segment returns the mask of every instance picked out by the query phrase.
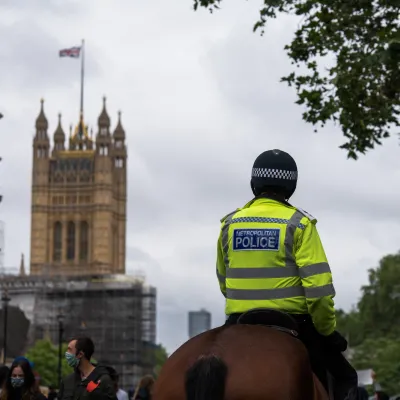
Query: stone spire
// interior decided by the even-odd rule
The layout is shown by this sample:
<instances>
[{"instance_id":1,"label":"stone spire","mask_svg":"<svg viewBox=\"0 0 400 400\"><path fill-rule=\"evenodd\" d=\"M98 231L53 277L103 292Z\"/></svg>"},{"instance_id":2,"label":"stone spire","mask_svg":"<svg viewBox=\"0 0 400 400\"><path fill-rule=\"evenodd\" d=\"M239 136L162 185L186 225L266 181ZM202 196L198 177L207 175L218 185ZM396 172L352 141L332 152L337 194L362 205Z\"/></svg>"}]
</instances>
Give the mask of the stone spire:
<instances>
[{"instance_id":1,"label":"stone spire","mask_svg":"<svg viewBox=\"0 0 400 400\"><path fill-rule=\"evenodd\" d=\"M24 262L24 255L22 252L21 257L20 267L19 274L21 276L26 276L26 274Z\"/></svg>"},{"instance_id":2,"label":"stone spire","mask_svg":"<svg viewBox=\"0 0 400 400\"><path fill-rule=\"evenodd\" d=\"M41 99L41 107L40 112L36 120L36 130L39 131L47 131L48 127L48 121L44 113L44 99Z\"/></svg>"},{"instance_id":3,"label":"stone spire","mask_svg":"<svg viewBox=\"0 0 400 400\"><path fill-rule=\"evenodd\" d=\"M109 128L110 126L110 119L106 109L106 98L104 95L103 100L103 108L100 115L98 119L98 125L101 130L102 126L104 128Z\"/></svg>"},{"instance_id":4,"label":"stone spire","mask_svg":"<svg viewBox=\"0 0 400 400\"><path fill-rule=\"evenodd\" d=\"M125 132L121 122L121 111L119 111L118 114L118 123L114 132L114 134L113 134L115 139L124 140L125 138Z\"/></svg>"}]
</instances>

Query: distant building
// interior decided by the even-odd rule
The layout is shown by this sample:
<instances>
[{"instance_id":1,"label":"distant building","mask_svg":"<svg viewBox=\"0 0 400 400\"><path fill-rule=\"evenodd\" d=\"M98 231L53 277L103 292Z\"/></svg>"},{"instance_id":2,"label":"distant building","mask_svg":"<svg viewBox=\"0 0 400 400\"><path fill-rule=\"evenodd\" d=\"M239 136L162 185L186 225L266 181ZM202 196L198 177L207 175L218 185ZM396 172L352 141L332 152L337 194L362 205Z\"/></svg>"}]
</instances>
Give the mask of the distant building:
<instances>
[{"instance_id":1,"label":"distant building","mask_svg":"<svg viewBox=\"0 0 400 400\"><path fill-rule=\"evenodd\" d=\"M62 315L64 332L63 337L65 343L74 335L88 335L94 340L96 348L94 357L100 363L111 365L120 373L120 383L122 387L128 387L145 375L153 372L156 363L154 351L156 344L156 289L147 285L141 279L125 275L108 275L100 274L91 276L43 277L35 275L21 276L2 276L0 280L0 295L6 289L11 299L10 306L18 306L29 322L28 347L39 339L50 338L54 344L58 344L58 318ZM14 333L19 326L16 320L8 318L8 354L13 354L13 349L17 346L25 348ZM2 342L2 337L0 333L0 347Z\"/></svg>"},{"instance_id":2,"label":"distant building","mask_svg":"<svg viewBox=\"0 0 400 400\"><path fill-rule=\"evenodd\" d=\"M191 338L200 334L201 333L211 329L211 313L205 310L204 308L199 311L190 311L189 314L189 337Z\"/></svg>"},{"instance_id":3,"label":"distant building","mask_svg":"<svg viewBox=\"0 0 400 400\"><path fill-rule=\"evenodd\" d=\"M127 151L124 132L119 115L115 130L111 131L111 124L104 99L103 108L98 118L98 128L95 137L85 124L82 110L76 130L66 137L61 125L61 115L51 141L48 121L45 115L43 101L36 122L36 132L33 139L31 238L30 267L27 271L22 257L19 275L7 275L2 265L2 227L0 222L0 295L6 290L11 299L10 308L18 307L26 319L22 325L9 315L7 333L7 355L12 355L15 347L21 352L38 340L46 338L57 344L59 339L59 328L63 327L63 342L68 341L72 336L87 335L93 338L96 348L94 357L98 362L113 366L120 375L120 386L129 387L142 376L153 372L156 364L155 356L156 340L156 289L145 284L144 279L125 275L127 206ZM0 335L0 347L3 342ZM21 343L25 339L25 346Z\"/></svg>"},{"instance_id":4,"label":"distant building","mask_svg":"<svg viewBox=\"0 0 400 400\"><path fill-rule=\"evenodd\" d=\"M36 133L33 140L33 153L32 186L30 275L59 276L106 274L125 274L127 203L127 150L125 142L125 133L119 117L115 130L111 133L110 122L104 98L103 108L98 119L98 130L95 138L90 134L81 114L75 133L71 132L66 148L66 136L61 125L61 115L53 137L54 148L51 148L51 138L48 131L49 126L42 101L39 115L36 120Z\"/></svg>"}]
</instances>

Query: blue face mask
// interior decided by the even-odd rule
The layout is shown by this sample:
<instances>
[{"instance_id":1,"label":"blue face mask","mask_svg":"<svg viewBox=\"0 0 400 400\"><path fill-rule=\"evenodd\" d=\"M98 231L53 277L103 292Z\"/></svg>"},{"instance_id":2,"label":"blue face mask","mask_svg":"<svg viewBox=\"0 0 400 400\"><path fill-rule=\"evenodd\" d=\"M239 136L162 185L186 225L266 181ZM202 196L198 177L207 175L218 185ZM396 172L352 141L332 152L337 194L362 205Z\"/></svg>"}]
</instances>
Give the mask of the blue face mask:
<instances>
[{"instance_id":1,"label":"blue face mask","mask_svg":"<svg viewBox=\"0 0 400 400\"><path fill-rule=\"evenodd\" d=\"M68 365L72 368L76 368L79 364L80 360L74 355L68 352L66 352L65 355L66 360Z\"/></svg>"},{"instance_id":2,"label":"blue face mask","mask_svg":"<svg viewBox=\"0 0 400 400\"><path fill-rule=\"evenodd\" d=\"M24 378L18 377L11 377L11 385L15 388L19 388L23 386L24 384Z\"/></svg>"}]
</instances>

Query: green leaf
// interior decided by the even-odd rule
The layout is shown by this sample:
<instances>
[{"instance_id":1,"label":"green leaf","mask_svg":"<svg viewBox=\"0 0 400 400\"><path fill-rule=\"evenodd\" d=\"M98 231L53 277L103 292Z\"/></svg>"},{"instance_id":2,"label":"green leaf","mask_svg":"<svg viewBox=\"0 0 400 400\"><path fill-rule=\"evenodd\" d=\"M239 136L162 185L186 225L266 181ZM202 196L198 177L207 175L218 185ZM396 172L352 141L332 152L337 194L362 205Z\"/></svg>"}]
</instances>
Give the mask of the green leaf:
<instances>
[{"instance_id":1,"label":"green leaf","mask_svg":"<svg viewBox=\"0 0 400 400\"><path fill-rule=\"evenodd\" d=\"M37 371L41 378L41 384L45 386L52 385L56 387L58 386L58 346L54 345L50 340L43 339L36 342L34 346L27 351L26 356L30 361L34 362L34 370ZM62 375L63 377L71 373L72 369L67 365L64 355L67 349L67 345L63 343L62 350Z\"/></svg>"},{"instance_id":2,"label":"green leaf","mask_svg":"<svg viewBox=\"0 0 400 400\"><path fill-rule=\"evenodd\" d=\"M280 80L296 90L298 99L296 103L306 110L301 112L306 122L323 127L330 121L340 125L345 142L339 147L347 152L347 157L356 160L358 156L382 144L382 139L390 137L392 130L400 126L400 37L399 0L352 1L346 0L264 0L264 5L260 8L259 19L253 24L253 31L259 31L262 36L269 19L278 17L280 13L287 13L301 17L301 24L294 34L292 41L284 46L291 64L298 68ZM219 5L223 0L194 0L195 10L198 6L212 9ZM334 64L327 69L322 67L327 63L331 63L333 58Z\"/></svg>"}]
</instances>

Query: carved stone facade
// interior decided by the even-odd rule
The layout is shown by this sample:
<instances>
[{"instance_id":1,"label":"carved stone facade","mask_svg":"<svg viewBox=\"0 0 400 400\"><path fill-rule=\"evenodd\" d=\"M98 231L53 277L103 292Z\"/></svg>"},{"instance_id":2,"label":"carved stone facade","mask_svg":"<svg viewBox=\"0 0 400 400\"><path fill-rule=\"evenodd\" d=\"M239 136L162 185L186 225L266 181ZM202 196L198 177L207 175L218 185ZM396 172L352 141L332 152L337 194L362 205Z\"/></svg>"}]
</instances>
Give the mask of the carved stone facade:
<instances>
[{"instance_id":1,"label":"carved stone facade","mask_svg":"<svg viewBox=\"0 0 400 400\"><path fill-rule=\"evenodd\" d=\"M121 115L113 134L110 130L110 119L106 110L105 98L103 108L98 120L98 131L95 138L89 134L82 115L74 133L70 134L68 150L65 146L65 134L62 128L60 115L57 129L53 135L54 145L51 149L47 123L42 100L40 113L36 121L36 132L33 143L31 238L30 274L35 275L64 275L125 274L126 241L127 165L127 151L125 141L125 133L121 123Z\"/></svg>"}]
</instances>

